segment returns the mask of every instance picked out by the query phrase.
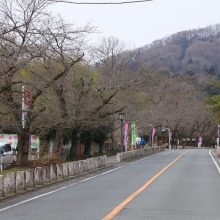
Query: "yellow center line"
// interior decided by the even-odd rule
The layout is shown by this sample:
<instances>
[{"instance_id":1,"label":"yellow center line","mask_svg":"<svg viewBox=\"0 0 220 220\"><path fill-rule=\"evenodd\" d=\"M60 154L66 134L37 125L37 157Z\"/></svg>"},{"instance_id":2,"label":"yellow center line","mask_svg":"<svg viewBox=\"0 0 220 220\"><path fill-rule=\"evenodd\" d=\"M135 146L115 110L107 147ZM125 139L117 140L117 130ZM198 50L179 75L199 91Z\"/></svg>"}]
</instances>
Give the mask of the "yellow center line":
<instances>
[{"instance_id":1,"label":"yellow center line","mask_svg":"<svg viewBox=\"0 0 220 220\"><path fill-rule=\"evenodd\" d=\"M188 151L187 151L183 153L179 156L173 161L165 167L153 177L144 185L130 196L126 199L120 204L110 213L101 220L110 220L118 214L123 208L139 194L144 190L156 179L171 166L186 153L190 151L189 149Z\"/></svg>"}]
</instances>

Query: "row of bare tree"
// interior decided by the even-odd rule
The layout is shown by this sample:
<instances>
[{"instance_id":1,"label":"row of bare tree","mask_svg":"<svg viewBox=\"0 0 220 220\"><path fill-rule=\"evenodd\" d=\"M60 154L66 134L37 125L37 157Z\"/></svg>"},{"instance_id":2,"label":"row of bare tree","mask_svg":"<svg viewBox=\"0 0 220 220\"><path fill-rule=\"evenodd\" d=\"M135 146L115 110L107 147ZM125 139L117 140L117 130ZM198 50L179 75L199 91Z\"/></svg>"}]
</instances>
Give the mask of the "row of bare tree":
<instances>
[{"instance_id":1,"label":"row of bare tree","mask_svg":"<svg viewBox=\"0 0 220 220\"><path fill-rule=\"evenodd\" d=\"M51 15L47 10L50 3L46 0L0 0L0 60L1 64L0 75L0 122L1 132L14 131L18 135L17 162L22 166L26 166L28 162L29 144L29 134L36 134L43 138L52 130L55 131L55 143L53 149L53 155L60 156L66 130L70 130L71 148L69 158L78 157L80 143L82 139L82 132L84 130L85 154L89 155L91 148L91 139L100 139L100 153L107 137L111 137L112 132L117 128L118 112L125 111L127 121L137 121L138 131L141 135L148 133L148 124L152 123L155 127L166 126L174 130L176 138L190 137L200 133L209 136L211 132L210 114L206 111L202 102L201 90L196 89L191 80L181 77L170 78L169 74L163 71L156 72L147 68L142 62L137 62L135 50L128 50L124 44L114 37L104 39L94 46L89 48L86 42L86 36L96 30L88 25L77 27L66 23L62 18ZM30 107L26 110L27 116L25 126L22 125L22 85L31 92ZM83 59L86 52L89 56L90 60Z\"/></svg>"}]
</instances>

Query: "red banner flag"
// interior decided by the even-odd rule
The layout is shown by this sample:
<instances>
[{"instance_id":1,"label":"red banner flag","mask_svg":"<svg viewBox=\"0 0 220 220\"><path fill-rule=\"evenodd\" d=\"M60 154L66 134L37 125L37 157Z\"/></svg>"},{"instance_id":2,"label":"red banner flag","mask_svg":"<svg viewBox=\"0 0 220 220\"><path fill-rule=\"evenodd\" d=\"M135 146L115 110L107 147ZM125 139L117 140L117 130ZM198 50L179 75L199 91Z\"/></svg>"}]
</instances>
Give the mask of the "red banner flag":
<instances>
[{"instance_id":1,"label":"red banner flag","mask_svg":"<svg viewBox=\"0 0 220 220\"><path fill-rule=\"evenodd\" d=\"M31 92L26 89L23 90L24 95L23 93L24 97L24 104L28 106L30 106L31 96Z\"/></svg>"}]
</instances>

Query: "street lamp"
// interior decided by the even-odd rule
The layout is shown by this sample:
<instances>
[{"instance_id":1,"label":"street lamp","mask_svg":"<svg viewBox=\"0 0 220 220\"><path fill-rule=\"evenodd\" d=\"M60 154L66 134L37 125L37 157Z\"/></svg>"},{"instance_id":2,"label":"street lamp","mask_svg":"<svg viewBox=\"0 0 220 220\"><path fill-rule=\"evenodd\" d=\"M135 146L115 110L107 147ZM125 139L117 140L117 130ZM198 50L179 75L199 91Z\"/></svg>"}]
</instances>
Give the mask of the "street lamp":
<instances>
[{"instance_id":1,"label":"street lamp","mask_svg":"<svg viewBox=\"0 0 220 220\"><path fill-rule=\"evenodd\" d=\"M123 152L124 151L123 146L123 122L125 113L121 112L119 114L119 118L121 121L121 140L120 151Z\"/></svg>"}]
</instances>

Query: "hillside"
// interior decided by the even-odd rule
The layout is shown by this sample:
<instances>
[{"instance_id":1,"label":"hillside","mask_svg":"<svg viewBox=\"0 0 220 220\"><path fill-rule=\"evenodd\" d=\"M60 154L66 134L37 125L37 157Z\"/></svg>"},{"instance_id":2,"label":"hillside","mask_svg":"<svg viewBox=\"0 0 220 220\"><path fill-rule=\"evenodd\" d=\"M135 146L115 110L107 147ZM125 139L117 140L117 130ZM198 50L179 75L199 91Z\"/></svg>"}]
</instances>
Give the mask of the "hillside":
<instances>
[{"instance_id":1,"label":"hillside","mask_svg":"<svg viewBox=\"0 0 220 220\"><path fill-rule=\"evenodd\" d=\"M152 44L139 48L137 52L136 61L140 61L146 65L146 66L151 67L158 69L165 69L169 71L171 75L179 74L183 75L187 74L192 75L196 74L201 75L207 75L217 76L220 71L220 24L212 25L205 28L186 31L181 32L177 33L165 38L153 42Z\"/></svg>"}]
</instances>

